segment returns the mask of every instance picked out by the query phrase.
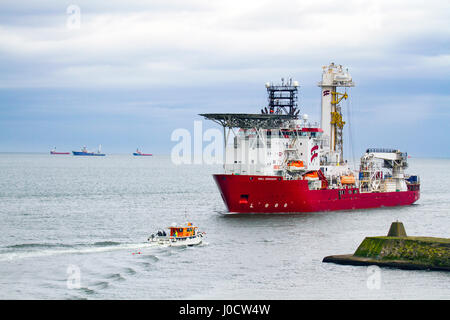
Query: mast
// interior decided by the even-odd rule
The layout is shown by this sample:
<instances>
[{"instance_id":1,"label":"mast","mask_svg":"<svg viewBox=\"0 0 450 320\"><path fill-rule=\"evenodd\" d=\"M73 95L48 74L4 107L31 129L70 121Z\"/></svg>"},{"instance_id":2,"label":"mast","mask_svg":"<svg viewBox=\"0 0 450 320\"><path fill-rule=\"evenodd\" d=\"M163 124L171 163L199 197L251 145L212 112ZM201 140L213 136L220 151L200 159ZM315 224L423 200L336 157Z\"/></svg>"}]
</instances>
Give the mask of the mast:
<instances>
[{"instance_id":1,"label":"mast","mask_svg":"<svg viewBox=\"0 0 450 320\"><path fill-rule=\"evenodd\" d=\"M321 127L324 132L324 139L328 140L328 150L325 150L326 162L338 164L343 162L343 127L345 123L342 118L341 108L339 104L343 98L347 100L348 96L347 92L341 93L336 90L340 87L353 87L354 85L352 78L348 72L347 68L344 72L342 65L337 66L333 62L328 66L323 66L322 81L317 84L321 89ZM327 146L325 143L325 149Z\"/></svg>"}]
</instances>

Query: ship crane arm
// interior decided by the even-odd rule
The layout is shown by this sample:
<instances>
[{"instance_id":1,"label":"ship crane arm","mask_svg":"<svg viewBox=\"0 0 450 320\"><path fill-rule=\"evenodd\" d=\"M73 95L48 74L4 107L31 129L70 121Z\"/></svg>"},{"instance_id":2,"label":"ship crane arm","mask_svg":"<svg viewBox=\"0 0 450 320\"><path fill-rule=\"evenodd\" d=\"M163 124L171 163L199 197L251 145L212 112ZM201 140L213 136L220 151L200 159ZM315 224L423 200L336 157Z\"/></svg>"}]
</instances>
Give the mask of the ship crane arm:
<instances>
[{"instance_id":1,"label":"ship crane arm","mask_svg":"<svg viewBox=\"0 0 450 320\"><path fill-rule=\"evenodd\" d=\"M333 97L331 104L337 105L338 104L342 101L341 100L349 98L347 92L343 93L335 92L331 92ZM342 97L339 97L340 96Z\"/></svg>"},{"instance_id":2,"label":"ship crane arm","mask_svg":"<svg viewBox=\"0 0 450 320\"><path fill-rule=\"evenodd\" d=\"M406 160L407 156L407 153L401 152L399 150L391 149L367 149L366 153L370 154L375 158L394 161Z\"/></svg>"},{"instance_id":3,"label":"ship crane arm","mask_svg":"<svg viewBox=\"0 0 450 320\"><path fill-rule=\"evenodd\" d=\"M384 167L389 168L405 168L408 166L407 161L407 153L403 152L393 149L367 149L366 154L373 158L384 160Z\"/></svg>"}]
</instances>

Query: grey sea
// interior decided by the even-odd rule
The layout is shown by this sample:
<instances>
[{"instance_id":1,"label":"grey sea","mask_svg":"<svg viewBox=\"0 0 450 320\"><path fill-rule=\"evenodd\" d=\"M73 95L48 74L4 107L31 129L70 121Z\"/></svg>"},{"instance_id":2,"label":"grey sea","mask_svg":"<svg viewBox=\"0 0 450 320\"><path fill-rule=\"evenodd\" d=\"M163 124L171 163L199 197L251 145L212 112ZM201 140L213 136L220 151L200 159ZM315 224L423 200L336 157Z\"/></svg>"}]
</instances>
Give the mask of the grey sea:
<instances>
[{"instance_id":1,"label":"grey sea","mask_svg":"<svg viewBox=\"0 0 450 320\"><path fill-rule=\"evenodd\" d=\"M369 210L270 215L226 215L225 206L210 174L221 172L221 165L173 165L169 156L135 157L128 155L108 155L104 157L76 157L69 155L52 156L48 154L3 154L0 159L0 299L450 299L450 274L436 271L412 271L326 264L321 261L327 255L353 253L365 236L385 235L392 221L402 221L409 235L449 237L450 223L450 159L410 159L409 172L420 174L422 183L420 200L412 206ZM181 223L190 220L206 233L205 242L199 246L183 248L148 247L146 240L150 234L175 222Z\"/></svg>"}]
</instances>

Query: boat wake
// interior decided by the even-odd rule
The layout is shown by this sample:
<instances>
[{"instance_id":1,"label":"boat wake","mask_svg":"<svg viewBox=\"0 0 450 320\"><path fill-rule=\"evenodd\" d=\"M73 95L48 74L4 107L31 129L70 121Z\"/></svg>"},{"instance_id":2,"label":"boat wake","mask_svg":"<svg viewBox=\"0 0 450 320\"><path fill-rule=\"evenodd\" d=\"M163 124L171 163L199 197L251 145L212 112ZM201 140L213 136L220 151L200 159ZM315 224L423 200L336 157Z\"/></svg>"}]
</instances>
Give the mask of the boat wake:
<instances>
[{"instance_id":1,"label":"boat wake","mask_svg":"<svg viewBox=\"0 0 450 320\"><path fill-rule=\"evenodd\" d=\"M43 257L68 254L86 254L104 252L124 250L140 250L151 247L155 247L155 245L150 243L122 243L105 241L107 242L97 242L93 244L78 246L63 245L43 244L23 244L8 246L9 251L0 253L0 261L14 261L20 259ZM33 250L22 251L25 249L31 249ZM14 248L14 252L10 250Z\"/></svg>"}]
</instances>

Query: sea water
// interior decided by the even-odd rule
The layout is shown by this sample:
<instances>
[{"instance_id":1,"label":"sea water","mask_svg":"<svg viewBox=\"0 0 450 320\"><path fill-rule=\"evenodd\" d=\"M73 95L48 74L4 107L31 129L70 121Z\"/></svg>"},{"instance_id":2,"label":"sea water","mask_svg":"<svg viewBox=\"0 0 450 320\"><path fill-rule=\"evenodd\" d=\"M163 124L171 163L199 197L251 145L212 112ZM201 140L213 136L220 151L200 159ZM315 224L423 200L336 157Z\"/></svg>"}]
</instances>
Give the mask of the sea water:
<instances>
[{"instance_id":1,"label":"sea water","mask_svg":"<svg viewBox=\"0 0 450 320\"><path fill-rule=\"evenodd\" d=\"M421 199L411 206L365 210L290 214L252 214L228 215L211 174L223 172L220 165L173 165L169 156L135 157L128 155L108 155L104 157L76 157L69 155L30 154L2 154L0 159L0 299L446 299L450 298L450 275L444 272L432 271L413 271L322 263L323 256L353 253L365 236L386 235L392 221L403 221L408 235L449 237L450 223L450 159L411 159L408 171L421 176ZM185 248L151 246L146 241L150 234L175 222L191 221L207 234L203 245Z\"/></svg>"}]
</instances>

